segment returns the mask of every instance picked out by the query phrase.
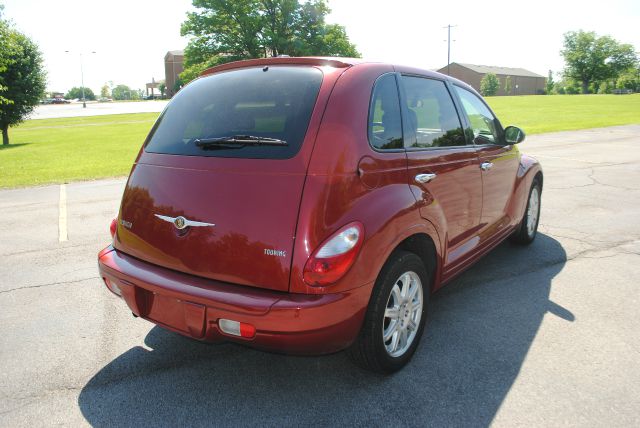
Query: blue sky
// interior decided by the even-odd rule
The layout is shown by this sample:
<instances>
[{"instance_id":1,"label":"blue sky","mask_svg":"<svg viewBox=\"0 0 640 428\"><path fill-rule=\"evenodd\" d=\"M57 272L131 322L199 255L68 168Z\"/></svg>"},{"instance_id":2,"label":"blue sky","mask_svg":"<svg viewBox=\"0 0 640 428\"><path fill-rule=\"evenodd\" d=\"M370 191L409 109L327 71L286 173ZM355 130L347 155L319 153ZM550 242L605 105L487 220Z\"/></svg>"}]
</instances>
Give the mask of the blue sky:
<instances>
[{"instance_id":1,"label":"blue sky","mask_svg":"<svg viewBox=\"0 0 640 428\"><path fill-rule=\"evenodd\" d=\"M452 61L523 68L545 75L549 69L560 72L564 64L559 54L562 44L562 34L570 30L593 30L600 34L608 34L622 42L631 43L640 51L640 1L616 0L594 4L583 1L538 0L530 2L499 0L440 2L413 0L329 0L332 13L327 20L344 25L350 38L366 58L412 65L432 69L446 65L446 24L458 25L452 29ZM56 0L1 0L5 5L5 14L21 30L38 42L44 54L49 76L49 90L65 91L80 84L79 52L84 52L85 84L97 91L105 82L122 83L140 89L153 77L160 80L164 77L163 58L167 50L183 49L188 41L179 35L180 26L191 7L191 0Z\"/></svg>"}]
</instances>

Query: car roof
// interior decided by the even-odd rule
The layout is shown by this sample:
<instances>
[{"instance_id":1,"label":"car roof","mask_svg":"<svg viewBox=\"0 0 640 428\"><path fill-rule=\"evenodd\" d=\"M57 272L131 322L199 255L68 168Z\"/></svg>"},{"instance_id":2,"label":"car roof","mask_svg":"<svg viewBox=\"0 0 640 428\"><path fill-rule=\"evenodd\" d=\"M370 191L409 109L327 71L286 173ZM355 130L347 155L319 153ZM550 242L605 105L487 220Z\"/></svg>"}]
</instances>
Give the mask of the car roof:
<instances>
[{"instance_id":1,"label":"car roof","mask_svg":"<svg viewBox=\"0 0 640 428\"><path fill-rule=\"evenodd\" d=\"M447 80L475 93L476 91L468 84L460 80L435 71L423 69L415 67L382 62L383 61L373 61L360 58L328 57L313 56L311 57L299 57L280 56L276 57L261 58L231 62L209 68L203 71L199 76L204 76L223 71L234 69L250 67L274 65L295 65L326 66L338 68L347 68L359 65L372 64L385 64L393 67L395 71L407 74L412 74L434 78L442 80Z\"/></svg>"}]
</instances>

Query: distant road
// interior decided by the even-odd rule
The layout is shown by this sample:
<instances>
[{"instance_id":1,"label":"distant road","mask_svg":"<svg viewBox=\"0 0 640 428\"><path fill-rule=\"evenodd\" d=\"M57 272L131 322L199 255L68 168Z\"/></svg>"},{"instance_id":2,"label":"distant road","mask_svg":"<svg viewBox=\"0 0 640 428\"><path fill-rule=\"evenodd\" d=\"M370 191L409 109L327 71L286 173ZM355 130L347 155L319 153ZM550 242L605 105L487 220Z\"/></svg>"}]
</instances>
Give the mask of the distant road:
<instances>
[{"instance_id":1,"label":"distant road","mask_svg":"<svg viewBox=\"0 0 640 428\"><path fill-rule=\"evenodd\" d=\"M133 113L154 112L161 112L169 101L163 100L155 101L125 102L91 103L87 103L87 107L83 108L81 103L62 104L54 105L38 105L29 118L32 119L45 119L65 117L73 117Z\"/></svg>"}]
</instances>

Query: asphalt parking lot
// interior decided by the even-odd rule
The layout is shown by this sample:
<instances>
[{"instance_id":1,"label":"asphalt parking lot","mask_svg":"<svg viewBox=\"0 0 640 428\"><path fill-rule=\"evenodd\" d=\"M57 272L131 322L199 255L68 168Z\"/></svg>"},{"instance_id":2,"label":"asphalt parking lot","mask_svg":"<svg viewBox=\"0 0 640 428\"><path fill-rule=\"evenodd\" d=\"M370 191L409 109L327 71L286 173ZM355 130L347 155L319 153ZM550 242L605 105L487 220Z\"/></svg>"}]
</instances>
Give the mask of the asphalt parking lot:
<instances>
[{"instance_id":1,"label":"asphalt parking lot","mask_svg":"<svg viewBox=\"0 0 640 428\"><path fill-rule=\"evenodd\" d=\"M343 353L322 357L291 357L260 352L232 344L208 345L189 340L132 317L125 305L106 290L97 275L96 253L109 242L108 226L117 209L125 179L0 191L0 426L123 426L230 425L253 426L318 425L397 426L640 426L640 129L640 125L532 136L522 146L522 150L540 158L545 172L540 233L532 247L524 248L505 243L432 298L428 329L412 362L402 371L386 378L354 368Z\"/></svg>"}]
</instances>

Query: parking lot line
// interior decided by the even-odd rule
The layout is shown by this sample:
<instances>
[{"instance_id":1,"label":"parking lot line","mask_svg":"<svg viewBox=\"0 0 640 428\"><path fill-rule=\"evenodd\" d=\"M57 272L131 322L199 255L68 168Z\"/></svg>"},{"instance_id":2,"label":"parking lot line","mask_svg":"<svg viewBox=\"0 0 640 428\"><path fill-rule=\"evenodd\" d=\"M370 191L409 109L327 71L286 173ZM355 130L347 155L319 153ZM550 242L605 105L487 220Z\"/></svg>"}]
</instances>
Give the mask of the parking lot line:
<instances>
[{"instance_id":1,"label":"parking lot line","mask_svg":"<svg viewBox=\"0 0 640 428\"><path fill-rule=\"evenodd\" d=\"M59 242L63 242L68 240L67 225L67 205L66 184L61 184L60 187L59 210Z\"/></svg>"}]
</instances>

